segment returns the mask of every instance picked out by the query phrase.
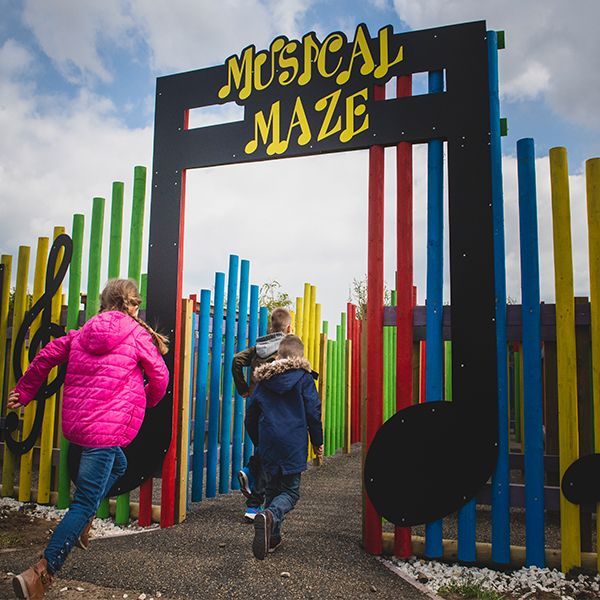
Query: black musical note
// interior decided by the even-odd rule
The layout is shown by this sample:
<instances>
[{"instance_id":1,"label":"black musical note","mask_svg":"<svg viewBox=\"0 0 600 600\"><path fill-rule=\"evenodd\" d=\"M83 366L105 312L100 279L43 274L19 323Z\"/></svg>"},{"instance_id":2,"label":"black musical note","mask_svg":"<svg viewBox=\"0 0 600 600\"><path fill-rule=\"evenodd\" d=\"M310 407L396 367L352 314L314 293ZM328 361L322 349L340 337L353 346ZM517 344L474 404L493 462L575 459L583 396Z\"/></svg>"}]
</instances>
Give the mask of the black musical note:
<instances>
[{"instance_id":1,"label":"black musical note","mask_svg":"<svg viewBox=\"0 0 600 600\"><path fill-rule=\"evenodd\" d=\"M36 318L41 314L41 321L40 326L30 341L28 356L31 362L38 351L53 339L66 335L64 329L58 323L53 323L51 314L53 297L59 288L65 276L72 257L72 240L67 234L61 234L55 240L51 248L47 263L44 293L25 315L21 326L16 334L12 363L15 380L18 381L23 375L21 360L22 352L26 336ZM28 452L33 447L42 427L45 405L45 400L57 393L63 383L66 371L66 365L62 365L54 379L48 382L41 387L36 396L37 404L33 425L29 435L22 441L15 440L11 434L19 428L19 419L16 412L9 413L5 419L4 434L8 448L13 454L22 455ZM61 250L63 251L61 262L56 269Z\"/></svg>"},{"instance_id":2,"label":"black musical note","mask_svg":"<svg viewBox=\"0 0 600 600\"><path fill-rule=\"evenodd\" d=\"M600 454L596 453L581 457L575 461L568 467L563 476L561 484L562 491L566 499L575 504L584 505L594 505L600 502Z\"/></svg>"}]
</instances>

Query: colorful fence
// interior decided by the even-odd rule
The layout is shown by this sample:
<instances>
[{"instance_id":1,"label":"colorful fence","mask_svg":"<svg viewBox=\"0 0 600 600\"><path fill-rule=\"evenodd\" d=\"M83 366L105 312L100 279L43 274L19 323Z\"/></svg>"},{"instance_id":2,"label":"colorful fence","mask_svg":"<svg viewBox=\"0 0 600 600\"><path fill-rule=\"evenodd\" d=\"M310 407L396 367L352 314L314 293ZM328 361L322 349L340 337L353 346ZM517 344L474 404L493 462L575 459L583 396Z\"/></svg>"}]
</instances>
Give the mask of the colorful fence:
<instances>
[{"instance_id":1,"label":"colorful fence","mask_svg":"<svg viewBox=\"0 0 600 600\"><path fill-rule=\"evenodd\" d=\"M457 515L457 539L442 540L442 522L427 523L425 537L409 536L400 528L382 534L381 523L367 513L365 543L376 552L378 539L383 539L382 550L402 557L415 553L430 557L502 565L515 564L559 566L564 571L581 566L597 570L600 553L592 540L594 524L598 527L597 506L580 506L567 500L559 487L564 473L578 458L597 452L600 445L600 398L598 333L598 273L600 242L598 226L600 195L600 159L590 159L586 164L589 247L590 299L574 298L568 169L565 148L550 149L556 305L540 304L539 263L534 145L531 139L520 140L517 145L519 196L522 306L507 306L504 258L504 218L497 81L497 34L489 31L490 91L492 126L493 195L498 376L499 452L494 477L476 498L466 504ZM428 162L427 307L408 306L411 281L402 281L399 272L397 296L404 298L397 308L385 307L383 323L383 406L373 406L373 394L368 405L369 414L376 415L381 408L385 419L410 403L452 398L451 324L449 307L442 307L442 214L443 198L440 173L441 149L429 141ZM476 504L491 505L491 536L486 542L477 542ZM525 547L511 545L511 508L525 509ZM560 548L547 548L545 519L548 512L560 513ZM399 169L399 232L407 228L400 207L412 206L412 193ZM412 238L399 239L398 267L404 254L411 256ZM412 340L401 334L400 327L408 315L413 324ZM398 148L398 164L411 165L404 146ZM412 355L413 376L408 380L406 365ZM435 74L430 74L430 92L437 91ZM391 340L394 329L398 330L395 348ZM399 89L410 90L410 86L399 81Z\"/></svg>"},{"instance_id":2,"label":"colorful fence","mask_svg":"<svg viewBox=\"0 0 600 600\"><path fill-rule=\"evenodd\" d=\"M231 370L232 354L256 343L257 336L267 333L269 315L266 307L259 307L259 287L250 283L250 262L230 255L228 273L215 273L214 290L202 289L198 301L196 295L182 301L182 352L179 363L180 399L174 420L172 446L176 452L176 475L172 484L164 477L161 486L172 485L167 495L175 498L175 522L183 521L190 502L239 489L236 473L252 454L252 445L243 427L246 400L234 392ZM73 243L67 294L63 295L61 286L51 292L48 308L52 322L61 324L66 331L79 327L98 311L100 287L107 278L126 276L138 281L145 300L146 276L141 274L141 256L145 199L146 169L135 167L127 271L121 269L124 187L122 182L113 183L108 240L103 239L105 208L104 198L94 198L88 252L87 292L81 293L81 275L84 250L84 215L74 215L70 233ZM319 376L317 383L323 404L326 455L330 456L339 450L349 451L350 444L359 440L358 394L350 389L352 378L358 381L360 334L360 323L355 319L356 307L348 304L349 316L342 314L334 336L328 337L328 322L322 323L316 288L307 283L292 312L295 330L305 343L305 353ZM37 403L33 402L21 412L17 431L10 434L22 440L33 434L36 439L33 449L21 456L14 454L2 441L2 496L15 496L22 501L52 502L65 509L70 501L70 483L67 463L68 443L60 434L60 406L61 392L46 401L41 432L31 432ZM0 265L0 384L2 415L6 416L6 395L15 384L12 362L16 336L27 310L45 294L49 238L39 238L35 261L33 294L28 293L30 250L29 246L20 246L15 279L11 277L12 257L3 254ZM138 501L131 501L129 493L101 505L97 516L106 517L113 512L117 523L126 523L132 516L144 524L161 519L161 504L153 504L154 483L150 478L140 487ZM41 323L39 316L28 333L28 340L32 339ZM23 347L21 359L22 369L28 365L28 354ZM102 274L102 259L108 250L108 270ZM54 239L66 230L63 226L54 229ZM13 309L9 310L11 286L14 288Z\"/></svg>"}]
</instances>

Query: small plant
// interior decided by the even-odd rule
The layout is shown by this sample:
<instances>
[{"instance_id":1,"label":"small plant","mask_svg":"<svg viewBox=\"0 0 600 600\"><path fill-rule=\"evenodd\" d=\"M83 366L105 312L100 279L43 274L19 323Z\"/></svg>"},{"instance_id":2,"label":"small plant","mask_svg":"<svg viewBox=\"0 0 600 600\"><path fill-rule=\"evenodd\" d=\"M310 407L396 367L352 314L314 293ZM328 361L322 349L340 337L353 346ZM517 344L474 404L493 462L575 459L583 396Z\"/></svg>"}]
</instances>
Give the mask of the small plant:
<instances>
[{"instance_id":1,"label":"small plant","mask_svg":"<svg viewBox=\"0 0 600 600\"><path fill-rule=\"evenodd\" d=\"M451 583L438 589L438 594L444 597L451 598L460 598L478 600L503 600L505 596L493 590L485 589L480 583L474 582L464 582L462 583L456 582Z\"/></svg>"}]
</instances>

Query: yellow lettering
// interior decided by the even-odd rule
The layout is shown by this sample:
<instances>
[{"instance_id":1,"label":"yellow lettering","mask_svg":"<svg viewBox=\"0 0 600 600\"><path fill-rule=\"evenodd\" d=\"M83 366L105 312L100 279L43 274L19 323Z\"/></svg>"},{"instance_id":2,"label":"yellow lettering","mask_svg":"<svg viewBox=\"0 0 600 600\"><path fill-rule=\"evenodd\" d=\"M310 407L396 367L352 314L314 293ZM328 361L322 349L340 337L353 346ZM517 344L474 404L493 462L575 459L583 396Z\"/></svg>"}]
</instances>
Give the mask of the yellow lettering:
<instances>
[{"instance_id":1,"label":"yellow lettering","mask_svg":"<svg viewBox=\"0 0 600 600\"><path fill-rule=\"evenodd\" d=\"M266 147L266 153L270 156L277 154L281 154L287 146L286 142L280 139L280 101L276 101L271 107L268 120L267 122L262 110L255 114L254 125L254 137L246 144L245 149L246 154L251 154L255 152L258 147L259 141L259 134L263 144L267 144L270 132L272 141Z\"/></svg>"},{"instance_id":2,"label":"yellow lettering","mask_svg":"<svg viewBox=\"0 0 600 600\"><path fill-rule=\"evenodd\" d=\"M335 67L331 72L327 71L327 57L328 51L333 54L338 53L343 47L345 41L342 35L336 32L329 35L324 41L319 52L317 63L318 72L321 76L326 78L331 77L339 70L342 62L342 57L340 57Z\"/></svg>"},{"instance_id":3,"label":"yellow lettering","mask_svg":"<svg viewBox=\"0 0 600 600\"><path fill-rule=\"evenodd\" d=\"M227 70L227 83L221 87L217 95L221 99L228 97L232 91L232 79L234 88L239 90L238 98L243 99L248 98L252 90L252 68L254 53L254 47L250 46L243 51L241 55L242 57L241 62L236 55L228 58L226 62Z\"/></svg>"},{"instance_id":4,"label":"yellow lettering","mask_svg":"<svg viewBox=\"0 0 600 600\"><path fill-rule=\"evenodd\" d=\"M293 130L296 126L300 128L300 133L297 141L298 145L305 145L311 140L311 132L307 117L300 97L297 97L296 100L284 148L283 146L283 152L288 148Z\"/></svg>"},{"instance_id":5,"label":"yellow lettering","mask_svg":"<svg viewBox=\"0 0 600 600\"><path fill-rule=\"evenodd\" d=\"M380 79L386 76L390 68L403 60L403 46L400 46L396 56L390 63L389 58L389 54L390 50L389 45L389 36L392 31L392 26L387 26L378 31L379 45L379 65L375 68L374 73L375 77Z\"/></svg>"},{"instance_id":6,"label":"yellow lettering","mask_svg":"<svg viewBox=\"0 0 600 600\"><path fill-rule=\"evenodd\" d=\"M286 42L286 38L282 37L277 37L272 43L269 51L262 51L257 54L254 61L254 88L259 91L266 89L273 81L275 74L276 55L282 50ZM262 68L265 65L270 58L270 73L266 82L263 82L261 78Z\"/></svg>"},{"instance_id":7,"label":"yellow lettering","mask_svg":"<svg viewBox=\"0 0 600 600\"><path fill-rule=\"evenodd\" d=\"M356 99L365 101L368 100L368 87L358 92L349 96L346 100L346 126L340 135L340 141L347 142L360 133L369 128L369 116L366 114L361 125L357 128L355 127L356 123L355 118L360 116L366 113L366 106L364 102L358 103L355 102Z\"/></svg>"},{"instance_id":8,"label":"yellow lettering","mask_svg":"<svg viewBox=\"0 0 600 600\"><path fill-rule=\"evenodd\" d=\"M368 43L363 25L362 24L357 27L350 62L347 70L339 73L335 81L340 85L347 83L350 78L354 66L354 62L358 57L362 57L363 64L360 69L360 73L363 75L368 75L374 70L374 61Z\"/></svg>"},{"instance_id":9,"label":"yellow lettering","mask_svg":"<svg viewBox=\"0 0 600 600\"><path fill-rule=\"evenodd\" d=\"M337 106L341 93L341 89L339 89L321 99L316 102L315 107L316 111L323 111L327 106L327 111L325 114L322 125L317 138L317 142L336 133L341 130L341 116L338 117L334 125L328 129L329 126L333 119L334 112Z\"/></svg>"},{"instance_id":10,"label":"yellow lettering","mask_svg":"<svg viewBox=\"0 0 600 600\"><path fill-rule=\"evenodd\" d=\"M303 70L298 79L299 85L305 85L311 81L312 75L312 63L317 60L320 47L313 31L303 37L302 42L304 52L303 59Z\"/></svg>"},{"instance_id":11,"label":"yellow lettering","mask_svg":"<svg viewBox=\"0 0 600 600\"><path fill-rule=\"evenodd\" d=\"M299 44L295 41L291 41L285 45L280 54L279 63L281 69L289 69L289 71L286 70L280 73L278 80L281 85L287 85L295 79L299 70L299 63L297 58L293 54ZM286 54L291 55L286 57Z\"/></svg>"}]
</instances>

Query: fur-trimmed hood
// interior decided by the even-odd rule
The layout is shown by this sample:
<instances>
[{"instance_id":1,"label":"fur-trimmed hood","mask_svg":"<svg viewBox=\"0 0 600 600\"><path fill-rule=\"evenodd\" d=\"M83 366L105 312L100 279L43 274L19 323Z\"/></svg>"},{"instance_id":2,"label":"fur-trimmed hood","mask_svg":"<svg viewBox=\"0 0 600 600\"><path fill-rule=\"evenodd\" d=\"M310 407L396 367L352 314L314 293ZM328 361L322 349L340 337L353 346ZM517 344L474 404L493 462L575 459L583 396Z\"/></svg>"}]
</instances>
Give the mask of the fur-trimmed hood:
<instances>
[{"instance_id":1,"label":"fur-trimmed hood","mask_svg":"<svg viewBox=\"0 0 600 600\"><path fill-rule=\"evenodd\" d=\"M254 370L254 376L257 383L266 387L277 394L284 394L294 387L306 372L311 373L311 369L310 364L306 358L302 357L293 357L295 358L278 359L263 365Z\"/></svg>"},{"instance_id":2,"label":"fur-trimmed hood","mask_svg":"<svg viewBox=\"0 0 600 600\"><path fill-rule=\"evenodd\" d=\"M291 370L301 369L310 373L312 371L309 361L303 357L294 357L290 358L278 359L269 363L257 367L254 372L254 376L257 382L266 380Z\"/></svg>"}]
</instances>

